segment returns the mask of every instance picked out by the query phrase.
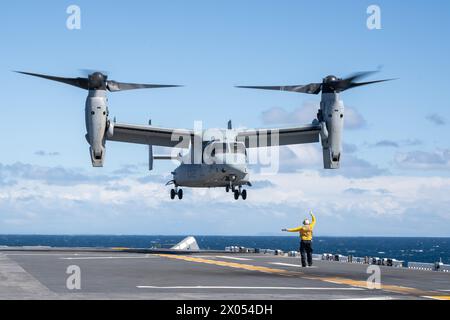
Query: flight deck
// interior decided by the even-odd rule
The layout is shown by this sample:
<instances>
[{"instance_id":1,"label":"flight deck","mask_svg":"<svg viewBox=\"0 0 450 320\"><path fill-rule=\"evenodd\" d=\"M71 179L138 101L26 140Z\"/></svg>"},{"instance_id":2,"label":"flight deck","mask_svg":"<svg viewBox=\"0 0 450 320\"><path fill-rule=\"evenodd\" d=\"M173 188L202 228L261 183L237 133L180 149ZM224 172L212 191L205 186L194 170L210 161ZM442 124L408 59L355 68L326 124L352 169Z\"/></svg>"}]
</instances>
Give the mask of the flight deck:
<instances>
[{"instance_id":1,"label":"flight deck","mask_svg":"<svg viewBox=\"0 0 450 320\"><path fill-rule=\"evenodd\" d=\"M368 265L343 263L317 260L312 268L300 268L300 258L259 254L202 253L186 254L115 252L62 249L58 251L28 251L11 249L0 251L0 299L168 299L211 300L269 300L344 299L370 300L399 299L429 299L446 300L450 299L450 273L406 269L381 266L381 289L367 289L367 279L371 276L367 272ZM74 265L79 272L79 289L69 289L68 282Z\"/></svg>"}]
</instances>

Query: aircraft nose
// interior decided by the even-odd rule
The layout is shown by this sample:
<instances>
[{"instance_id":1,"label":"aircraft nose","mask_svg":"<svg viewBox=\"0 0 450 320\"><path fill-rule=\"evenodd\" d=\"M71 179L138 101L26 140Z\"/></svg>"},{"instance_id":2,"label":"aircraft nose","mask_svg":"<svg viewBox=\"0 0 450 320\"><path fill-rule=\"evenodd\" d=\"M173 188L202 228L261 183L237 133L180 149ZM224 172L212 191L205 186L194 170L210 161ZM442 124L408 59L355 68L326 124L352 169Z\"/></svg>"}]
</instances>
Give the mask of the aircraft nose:
<instances>
[{"instance_id":1,"label":"aircraft nose","mask_svg":"<svg viewBox=\"0 0 450 320\"><path fill-rule=\"evenodd\" d=\"M239 164L229 164L227 169L224 169L230 172L229 173L235 174L241 176L246 174L246 169L245 165Z\"/></svg>"}]
</instances>

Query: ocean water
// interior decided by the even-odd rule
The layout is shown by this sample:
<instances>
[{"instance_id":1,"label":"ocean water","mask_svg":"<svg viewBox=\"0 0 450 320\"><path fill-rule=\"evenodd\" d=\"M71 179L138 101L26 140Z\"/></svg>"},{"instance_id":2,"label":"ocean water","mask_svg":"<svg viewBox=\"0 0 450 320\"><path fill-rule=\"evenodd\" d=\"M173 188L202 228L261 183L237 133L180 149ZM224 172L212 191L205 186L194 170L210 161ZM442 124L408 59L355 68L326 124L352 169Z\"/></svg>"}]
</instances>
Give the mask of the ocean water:
<instances>
[{"instance_id":1,"label":"ocean water","mask_svg":"<svg viewBox=\"0 0 450 320\"><path fill-rule=\"evenodd\" d=\"M358 256L362 257L366 256L384 258L393 258L404 261L427 262L433 263L442 259L444 263L450 264L450 238L399 238L377 237L316 237L313 245L315 253L328 253ZM105 235L0 235L0 246L42 246L65 247L128 247L137 248L160 247L168 248L182 240L185 236L157 236ZM278 249L285 251L298 250L298 237L254 236L195 236L201 249L222 250L227 246L240 246L253 248Z\"/></svg>"}]
</instances>

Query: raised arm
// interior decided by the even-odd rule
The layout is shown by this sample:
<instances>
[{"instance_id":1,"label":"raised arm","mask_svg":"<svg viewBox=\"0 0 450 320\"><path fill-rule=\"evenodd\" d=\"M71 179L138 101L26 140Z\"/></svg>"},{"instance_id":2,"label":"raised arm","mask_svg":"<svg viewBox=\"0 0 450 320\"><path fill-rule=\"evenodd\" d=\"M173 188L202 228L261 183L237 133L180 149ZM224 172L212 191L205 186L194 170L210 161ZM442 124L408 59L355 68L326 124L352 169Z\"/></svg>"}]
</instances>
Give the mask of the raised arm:
<instances>
[{"instance_id":1,"label":"raised arm","mask_svg":"<svg viewBox=\"0 0 450 320\"><path fill-rule=\"evenodd\" d=\"M316 218L312 211L311 210L310 214L312 218L311 224L311 228L314 228L316 223Z\"/></svg>"}]
</instances>

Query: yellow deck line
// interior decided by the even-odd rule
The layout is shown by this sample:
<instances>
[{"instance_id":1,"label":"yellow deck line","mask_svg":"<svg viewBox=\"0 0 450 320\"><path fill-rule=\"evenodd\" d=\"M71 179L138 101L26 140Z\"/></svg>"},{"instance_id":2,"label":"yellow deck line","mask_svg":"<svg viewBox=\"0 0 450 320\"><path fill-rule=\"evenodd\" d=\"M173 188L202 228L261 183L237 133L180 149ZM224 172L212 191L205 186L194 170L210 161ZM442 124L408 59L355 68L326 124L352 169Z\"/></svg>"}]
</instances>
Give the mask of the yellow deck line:
<instances>
[{"instance_id":1,"label":"yellow deck line","mask_svg":"<svg viewBox=\"0 0 450 320\"><path fill-rule=\"evenodd\" d=\"M319 280L331 283L346 285L368 289L366 281L356 280L344 278L334 277L336 278L330 277L332 278L322 277L308 277L307 279L315 280ZM381 285L381 290L397 293L404 294L409 294L417 296L422 296L430 293L431 292L421 290L414 288L395 285Z\"/></svg>"},{"instance_id":2,"label":"yellow deck line","mask_svg":"<svg viewBox=\"0 0 450 320\"><path fill-rule=\"evenodd\" d=\"M296 272L279 269L241 263L207 259L189 256L160 254L157 256L178 260L201 263L246 270L255 271L286 276L303 275L305 274L301 272ZM440 295L439 292L433 291L426 291L414 288L395 285L381 285L381 290L396 293L439 300L450 300L450 296ZM307 276L303 279L313 280L317 280L325 282L361 288L368 289L366 281L356 280L346 278L332 277Z\"/></svg>"},{"instance_id":3,"label":"yellow deck line","mask_svg":"<svg viewBox=\"0 0 450 320\"><path fill-rule=\"evenodd\" d=\"M450 296L424 296L422 297L436 300L449 300L450 302Z\"/></svg>"},{"instance_id":4,"label":"yellow deck line","mask_svg":"<svg viewBox=\"0 0 450 320\"><path fill-rule=\"evenodd\" d=\"M287 276L294 275L294 274L298 276L299 272L291 272L286 270L266 267L240 263L224 261L208 259L187 256L173 255L160 254L159 256L172 259L181 260L200 263L209 264L220 266L253 271L257 271L265 273L277 274Z\"/></svg>"}]
</instances>

